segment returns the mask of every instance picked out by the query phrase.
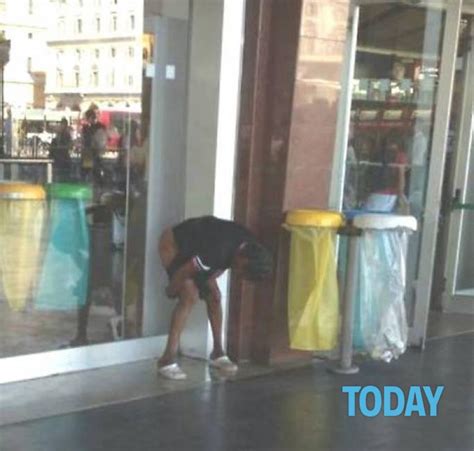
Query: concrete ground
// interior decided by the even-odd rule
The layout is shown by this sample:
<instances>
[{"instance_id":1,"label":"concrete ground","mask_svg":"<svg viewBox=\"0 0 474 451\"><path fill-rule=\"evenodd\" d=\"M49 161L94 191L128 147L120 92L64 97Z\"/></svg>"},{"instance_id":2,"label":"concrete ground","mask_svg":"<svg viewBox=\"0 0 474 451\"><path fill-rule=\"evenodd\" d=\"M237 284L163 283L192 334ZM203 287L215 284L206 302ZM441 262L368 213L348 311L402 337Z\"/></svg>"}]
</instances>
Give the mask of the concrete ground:
<instances>
[{"instance_id":1,"label":"concrete ground","mask_svg":"<svg viewBox=\"0 0 474 451\"><path fill-rule=\"evenodd\" d=\"M12 311L2 291L2 283L0 279L0 358L11 357L55 350L64 347L76 336L78 315L76 310L50 310L38 309L35 304L34 296L27 300L25 307L22 311ZM96 270L97 275L92 280L94 287L90 296L91 305L87 330L89 344L96 344L114 341L113 333L109 325L109 320L117 315L121 308L120 304L115 306L114 299L121 299L122 277L122 252L116 251L109 251L92 260L94 271L101 267L110 268L110 272L100 273ZM127 321L127 337L133 337L133 328Z\"/></svg>"},{"instance_id":2,"label":"concrete ground","mask_svg":"<svg viewBox=\"0 0 474 451\"><path fill-rule=\"evenodd\" d=\"M304 366L309 362L291 362L274 366L260 366L247 363L241 364L238 373L230 376L210 369L206 361L199 359L182 358L180 363L188 377L185 381L175 382L157 376L156 360L145 360L91 370L64 374L13 383L0 384L0 426L91 409L106 405L121 404L129 401L155 397L199 387L209 383L217 383L227 380L236 380L254 377ZM318 362L315 358L314 363Z\"/></svg>"},{"instance_id":3,"label":"concrete ground","mask_svg":"<svg viewBox=\"0 0 474 451\"><path fill-rule=\"evenodd\" d=\"M23 311L16 312L11 310L6 303L0 301L0 358L43 352L59 349L70 342L77 334L77 311L38 311L30 306ZM113 339L108 323L109 319L117 314L111 307L93 305L90 310L88 329L88 339L91 344L109 342Z\"/></svg>"},{"instance_id":4,"label":"concrete ground","mask_svg":"<svg viewBox=\"0 0 474 451\"><path fill-rule=\"evenodd\" d=\"M112 450L116 451L179 450L351 450L364 451L377 450L430 451L459 450L466 451L474 449L474 332L454 336L430 340L424 352L410 350L398 360L389 364L369 361L362 363L360 373L352 376L336 376L329 373L321 363L274 373L203 384L176 392L84 411L10 425L0 428L0 451L81 451ZM397 385L406 390L412 385L445 386L437 417L383 417L365 418L358 413L355 417L347 417L346 396L341 393L341 386L348 385Z\"/></svg>"}]
</instances>

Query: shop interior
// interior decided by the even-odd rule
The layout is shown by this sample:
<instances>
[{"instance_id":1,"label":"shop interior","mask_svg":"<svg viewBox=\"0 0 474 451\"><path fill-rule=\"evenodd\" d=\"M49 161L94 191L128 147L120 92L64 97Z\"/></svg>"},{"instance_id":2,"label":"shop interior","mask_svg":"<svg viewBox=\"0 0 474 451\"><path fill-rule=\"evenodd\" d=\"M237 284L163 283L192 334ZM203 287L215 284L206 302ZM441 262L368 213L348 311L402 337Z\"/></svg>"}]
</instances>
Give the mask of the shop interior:
<instances>
[{"instance_id":1,"label":"shop interior","mask_svg":"<svg viewBox=\"0 0 474 451\"><path fill-rule=\"evenodd\" d=\"M409 323L413 324L415 298L425 207L439 79L446 13L442 7L412 6L404 3L384 2L377 4L362 3L360 10L351 104L349 138L347 153L343 203L344 209L356 209L414 215L418 221L419 229L411 238L407 262L407 285L406 304ZM433 274L433 284L428 336L474 329L474 299L472 291L474 279L474 265L467 255L473 255L472 239L467 231L473 228L473 215L468 206L472 199L474 178L472 153L461 150L472 146L472 120L473 108L471 91L474 74L472 67L473 15L463 13L460 24L458 50L445 166L435 266ZM462 189L462 200L465 210L456 210L452 195L455 191L456 171L468 166ZM449 272L454 263L457 275ZM459 157L460 151L464 156L464 162Z\"/></svg>"}]
</instances>

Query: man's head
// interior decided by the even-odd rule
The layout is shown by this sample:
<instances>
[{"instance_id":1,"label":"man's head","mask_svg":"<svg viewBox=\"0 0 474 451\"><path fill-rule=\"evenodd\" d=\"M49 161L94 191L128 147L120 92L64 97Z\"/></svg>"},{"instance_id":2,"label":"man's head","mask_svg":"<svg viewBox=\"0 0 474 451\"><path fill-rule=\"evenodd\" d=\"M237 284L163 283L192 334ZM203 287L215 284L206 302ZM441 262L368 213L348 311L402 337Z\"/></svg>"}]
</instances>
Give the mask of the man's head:
<instances>
[{"instance_id":1,"label":"man's head","mask_svg":"<svg viewBox=\"0 0 474 451\"><path fill-rule=\"evenodd\" d=\"M93 123L95 123L97 119L97 115L95 110L93 109L88 109L85 113L85 117L88 122L92 124Z\"/></svg>"},{"instance_id":2,"label":"man's head","mask_svg":"<svg viewBox=\"0 0 474 451\"><path fill-rule=\"evenodd\" d=\"M67 129L69 124L68 125L68 120L64 117L63 117L60 122L60 128L63 130Z\"/></svg>"},{"instance_id":3,"label":"man's head","mask_svg":"<svg viewBox=\"0 0 474 451\"><path fill-rule=\"evenodd\" d=\"M405 65L401 62L395 62L392 67L392 71L391 76L392 74L392 79L396 81L400 81L404 79L405 77L406 70Z\"/></svg>"},{"instance_id":4,"label":"man's head","mask_svg":"<svg viewBox=\"0 0 474 451\"><path fill-rule=\"evenodd\" d=\"M232 269L242 275L245 279L257 281L263 279L272 272L272 257L268 250L257 242L250 241L245 243L241 246L234 259Z\"/></svg>"}]
</instances>

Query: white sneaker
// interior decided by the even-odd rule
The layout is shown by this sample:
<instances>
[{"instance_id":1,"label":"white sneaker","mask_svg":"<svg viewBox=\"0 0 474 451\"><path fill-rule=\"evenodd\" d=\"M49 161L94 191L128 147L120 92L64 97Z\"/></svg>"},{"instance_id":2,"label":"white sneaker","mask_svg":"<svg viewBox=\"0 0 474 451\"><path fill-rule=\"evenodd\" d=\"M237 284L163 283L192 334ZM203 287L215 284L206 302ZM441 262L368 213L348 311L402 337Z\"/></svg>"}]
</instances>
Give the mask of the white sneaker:
<instances>
[{"instance_id":1,"label":"white sneaker","mask_svg":"<svg viewBox=\"0 0 474 451\"><path fill-rule=\"evenodd\" d=\"M161 367L158 367L158 374L164 377L165 378L172 380L185 380L187 377L186 373L181 369L177 363L172 364Z\"/></svg>"},{"instance_id":2,"label":"white sneaker","mask_svg":"<svg viewBox=\"0 0 474 451\"><path fill-rule=\"evenodd\" d=\"M213 368L215 368L226 372L233 373L237 372L238 368L236 364L231 361L227 355L225 355L209 361L209 365Z\"/></svg>"}]
</instances>

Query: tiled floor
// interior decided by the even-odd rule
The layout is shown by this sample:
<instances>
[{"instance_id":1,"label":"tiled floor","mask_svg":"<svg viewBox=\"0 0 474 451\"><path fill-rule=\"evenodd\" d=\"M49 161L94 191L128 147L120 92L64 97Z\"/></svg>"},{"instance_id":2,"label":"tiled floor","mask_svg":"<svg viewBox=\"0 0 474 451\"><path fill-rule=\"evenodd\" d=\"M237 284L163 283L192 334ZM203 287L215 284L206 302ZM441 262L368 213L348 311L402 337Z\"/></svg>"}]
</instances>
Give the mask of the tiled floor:
<instances>
[{"instance_id":1,"label":"tiled floor","mask_svg":"<svg viewBox=\"0 0 474 451\"><path fill-rule=\"evenodd\" d=\"M229 376L210 369L204 360L182 359L181 364L188 376L186 381L169 381L157 375L155 360L148 360L98 369L73 373L16 383L0 384L0 426L2 425L89 409L100 406L162 395L194 388L207 383L247 378L302 366L307 364L302 362L282 364L274 367L268 367L246 364L241 365L236 376Z\"/></svg>"},{"instance_id":2,"label":"tiled floor","mask_svg":"<svg viewBox=\"0 0 474 451\"><path fill-rule=\"evenodd\" d=\"M218 373L209 371L206 361L183 359L182 364L188 375L188 380L184 382L173 382L157 377L155 362L150 360L93 370L11 384L0 385L0 425L8 424L72 412L80 411L105 405L147 398L198 387L204 383L226 379ZM474 316L431 312L428 336L432 340L474 330ZM237 376L231 379L243 379L257 375L268 374L295 366L305 366L305 362L274 367L262 367L246 364L242 365Z\"/></svg>"},{"instance_id":3,"label":"tiled floor","mask_svg":"<svg viewBox=\"0 0 474 451\"><path fill-rule=\"evenodd\" d=\"M474 331L474 315L453 313L444 313L437 311L431 311L429 319L427 335L428 340L442 337L446 337L464 333Z\"/></svg>"},{"instance_id":4,"label":"tiled floor","mask_svg":"<svg viewBox=\"0 0 474 451\"><path fill-rule=\"evenodd\" d=\"M474 363L473 358L474 334L465 334L429 341L424 352L410 350L398 360L389 364L370 361L363 363L359 375L339 376L328 373L323 365L308 366L272 374L213 384L204 384L182 391L60 416L17 424L0 428L0 450L5 451L122 451L175 451L179 450L200 451L262 450L321 451L337 450L342 451L472 451L474 447ZM357 409L356 417L348 417L346 396L341 392L341 385L373 386L397 385L406 391L412 385L444 386L445 390L439 403L437 417L404 416L394 417L363 417Z\"/></svg>"}]
</instances>

